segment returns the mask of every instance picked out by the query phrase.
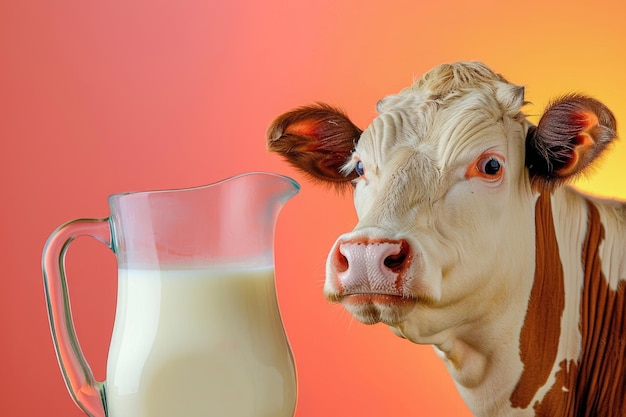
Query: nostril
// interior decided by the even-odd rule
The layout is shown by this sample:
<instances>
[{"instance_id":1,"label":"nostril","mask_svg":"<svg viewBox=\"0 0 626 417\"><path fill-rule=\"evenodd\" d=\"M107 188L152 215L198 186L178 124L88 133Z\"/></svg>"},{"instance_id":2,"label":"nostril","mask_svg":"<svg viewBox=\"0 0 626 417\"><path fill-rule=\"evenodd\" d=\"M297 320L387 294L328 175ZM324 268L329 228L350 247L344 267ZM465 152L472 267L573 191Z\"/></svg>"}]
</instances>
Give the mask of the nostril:
<instances>
[{"instance_id":1,"label":"nostril","mask_svg":"<svg viewBox=\"0 0 626 417\"><path fill-rule=\"evenodd\" d=\"M335 270L339 273L347 271L349 268L349 263L347 258L341 251L339 247L335 251L333 262Z\"/></svg>"},{"instance_id":2,"label":"nostril","mask_svg":"<svg viewBox=\"0 0 626 417\"><path fill-rule=\"evenodd\" d=\"M406 255L402 253L400 253L396 255L391 255L384 259L384 265L388 268L392 270L394 270L400 267L403 263L406 257Z\"/></svg>"},{"instance_id":3,"label":"nostril","mask_svg":"<svg viewBox=\"0 0 626 417\"><path fill-rule=\"evenodd\" d=\"M400 242L400 248L398 253L392 254L386 257L383 262L384 266L392 271L397 273L401 271L405 266L405 262L409 254L409 247L407 242L404 240Z\"/></svg>"}]
</instances>

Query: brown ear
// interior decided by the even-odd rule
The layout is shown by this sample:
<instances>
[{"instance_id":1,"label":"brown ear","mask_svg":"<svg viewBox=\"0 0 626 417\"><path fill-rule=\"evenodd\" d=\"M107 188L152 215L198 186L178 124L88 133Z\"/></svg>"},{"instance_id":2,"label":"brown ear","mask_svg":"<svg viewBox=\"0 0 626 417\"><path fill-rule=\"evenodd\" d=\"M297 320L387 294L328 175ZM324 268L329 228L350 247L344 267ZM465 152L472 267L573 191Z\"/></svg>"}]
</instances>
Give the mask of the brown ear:
<instances>
[{"instance_id":1,"label":"brown ear","mask_svg":"<svg viewBox=\"0 0 626 417\"><path fill-rule=\"evenodd\" d=\"M338 185L348 184L350 180L356 178L356 174L352 173L346 176L340 170L347 162L362 132L358 127L354 125L344 113L326 104L318 104L295 109L278 117L270 126L267 133L268 150L279 153L291 164L313 178L321 181Z\"/></svg>"},{"instance_id":2,"label":"brown ear","mask_svg":"<svg viewBox=\"0 0 626 417\"><path fill-rule=\"evenodd\" d=\"M604 104L590 97L579 95L569 95L553 101L545 111L537 126L530 129L526 139L526 165L529 170L531 180L534 186L551 189L583 172L616 137L616 123L614 115Z\"/></svg>"}]
</instances>

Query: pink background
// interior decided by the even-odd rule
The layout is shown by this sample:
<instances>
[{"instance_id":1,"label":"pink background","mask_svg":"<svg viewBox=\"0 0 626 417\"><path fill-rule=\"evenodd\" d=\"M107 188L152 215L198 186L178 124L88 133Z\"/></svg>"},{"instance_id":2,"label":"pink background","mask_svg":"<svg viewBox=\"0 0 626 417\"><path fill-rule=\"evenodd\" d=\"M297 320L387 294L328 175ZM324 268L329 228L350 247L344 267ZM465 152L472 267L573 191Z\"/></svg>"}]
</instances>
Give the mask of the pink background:
<instances>
[{"instance_id":1,"label":"pink background","mask_svg":"<svg viewBox=\"0 0 626 417\"><path fill-rule=\"evenodd\" d=\"M276 242L277 284L281 307L298 366L299 392L297 416L469 416L442 364L429 346L417 346L396 337L382 325L367 327L356 322L339 306L327 304L321 293L325 255L338 234L351 229L355 221L350 198L314 186L265 149L264 132L274 117L292 107L321 100L341 106L364 128L375 115L376 100L398 90L438 63L467 59L481 59L513 82L527 86L528 114L538 115L551 97L574 90L594 95L613 109L619 121L626 120L626 50L626 10L620 1L528 1L509 6L502 2L389 0L381 2L335 0L195 1L108 1L3 1L0 5L0 168L1 191L0 246L4 272L0 284L0 416L82 416L71 401L58 370L47 323L39 258L45 241L56 225L75 218L108 216L106 195L123 191L185 187L206 184L244 171L263 170L291 175L302 184L302 192L284 208L279 219ZM99 379L103 379L116 295L116 257L104 247L91 239L78 239L67 257L73 311L81 345ZM594 175L578 184L593 193L626 198L626 147L622 141L606 156Z\"/></svg>"}]
</instances>

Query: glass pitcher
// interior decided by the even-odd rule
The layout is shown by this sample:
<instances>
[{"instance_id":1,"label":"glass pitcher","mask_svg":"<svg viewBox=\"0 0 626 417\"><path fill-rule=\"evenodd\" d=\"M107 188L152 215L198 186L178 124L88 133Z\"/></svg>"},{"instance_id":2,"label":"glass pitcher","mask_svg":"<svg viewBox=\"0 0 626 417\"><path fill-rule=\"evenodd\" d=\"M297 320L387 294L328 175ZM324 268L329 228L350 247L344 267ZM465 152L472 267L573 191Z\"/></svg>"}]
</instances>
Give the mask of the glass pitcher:
<instances>
[{"instance_id":1,"label":"glass pitcher","mask_svg":"<svg viewBox=\"0 0 626 417\"><path fill-rule=\"evenodd\" d=\"M206 186L188 189L117 194L109 197L110 217L103 219L80 219L64 224L51 234L43 251L43 274L51 330L59 364L69 391L77 405L91 417L292 417L296 401L296 376L294 363L279 313L274 283L273 243L275 222L282 205L299 191L299 185L290 178L270 173L248 173ZM65 254L72 240L80 236L91 236L107 245L116 255L119 269L117 305L104 382L96 381L81 351L73 326L64 269Z\"/></svg>"}]
</instances>

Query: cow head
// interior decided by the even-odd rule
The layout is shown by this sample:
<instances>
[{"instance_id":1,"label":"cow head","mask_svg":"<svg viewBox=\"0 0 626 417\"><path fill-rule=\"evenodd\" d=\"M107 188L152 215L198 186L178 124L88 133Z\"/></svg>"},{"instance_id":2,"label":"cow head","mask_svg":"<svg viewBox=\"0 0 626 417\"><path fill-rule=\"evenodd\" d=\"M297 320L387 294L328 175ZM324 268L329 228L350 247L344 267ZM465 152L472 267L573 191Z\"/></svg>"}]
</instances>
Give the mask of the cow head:
<instances>
[{"instance_id":1,"label":"cow head","mask_svg":"<svg viewBox=\"0 0 626 417\"><path fill-rule=\"evenodd\" d=\"M517 291L529 291L534 271L534 206L538 193L550 191L583 172L615 136L615 117L599 101L580 95L567 95L551 103L535 127L520 110L525 103L523 87L513 85L481 63L468 62L437 66L400 93L384 98L377 104L378 115L364 132L359 129L339 110L323 104L295 109L277 118L268 130L268 148L284 156L289 162L320 182L354 187L354 202L359 221L354 230L339 237L329 254L324 292L329 300L342 303L358 320L368 324L383 322L391 326L397 333L418 343L444 343L449 331L490 316L496 318L502 309L518 308L509 302Z\"/></svg>"}]
</instances>

